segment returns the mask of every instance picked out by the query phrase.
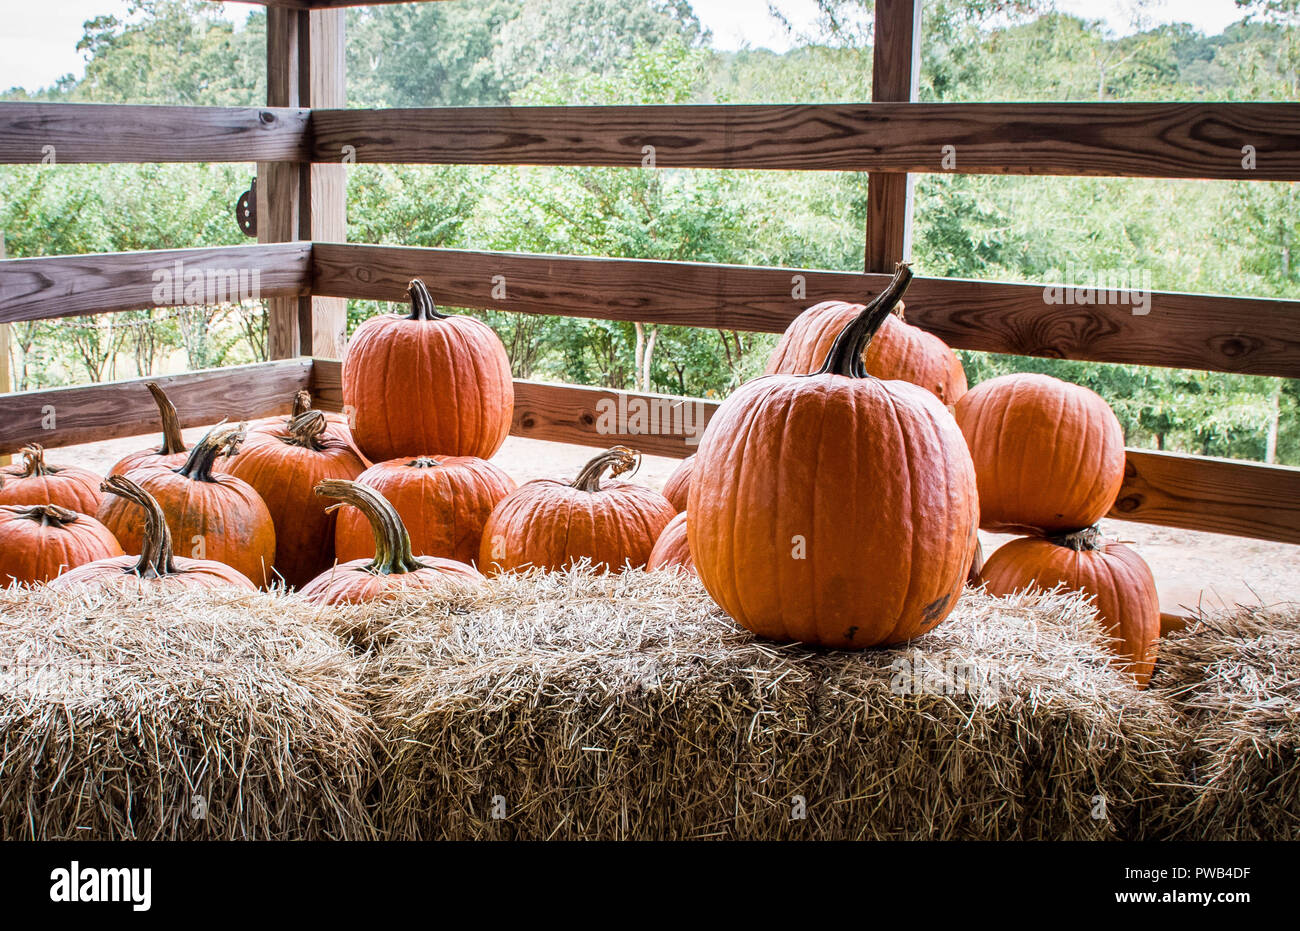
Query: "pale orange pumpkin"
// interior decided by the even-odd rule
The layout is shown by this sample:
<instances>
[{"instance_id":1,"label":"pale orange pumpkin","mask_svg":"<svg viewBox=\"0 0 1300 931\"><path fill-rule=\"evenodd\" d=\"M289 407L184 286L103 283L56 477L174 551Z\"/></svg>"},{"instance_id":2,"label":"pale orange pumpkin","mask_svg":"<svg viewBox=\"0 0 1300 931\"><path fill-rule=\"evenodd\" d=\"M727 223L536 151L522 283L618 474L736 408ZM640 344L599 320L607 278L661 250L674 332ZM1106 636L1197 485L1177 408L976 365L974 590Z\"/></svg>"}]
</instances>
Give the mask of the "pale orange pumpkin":
<instances>
[{"instance_id":1,"label":"pale orange pumpkin","mask_svg":"<svg viewBox=\"0 0 1300 931\"><path fill-rule=\"evenodd\" d=\"M684 459L674 471L665 484L663 490L663 494L672 504L677 512L685 512L689 493L690 480L694 465L695 457L692 455Z\"/></svg>"},{"instance_id":2,"label":"pale orange pumpkin","mask_svg":"<svg viewBox=\"0 0 1300 931\"><path fill-rule=\"evenodd\" d=\"M684 511L675 516L660 534L646 564L646 570L653 570L676 567L696 575L694 563L689 547L687 517Z\"/></svg>"}]
</instances>

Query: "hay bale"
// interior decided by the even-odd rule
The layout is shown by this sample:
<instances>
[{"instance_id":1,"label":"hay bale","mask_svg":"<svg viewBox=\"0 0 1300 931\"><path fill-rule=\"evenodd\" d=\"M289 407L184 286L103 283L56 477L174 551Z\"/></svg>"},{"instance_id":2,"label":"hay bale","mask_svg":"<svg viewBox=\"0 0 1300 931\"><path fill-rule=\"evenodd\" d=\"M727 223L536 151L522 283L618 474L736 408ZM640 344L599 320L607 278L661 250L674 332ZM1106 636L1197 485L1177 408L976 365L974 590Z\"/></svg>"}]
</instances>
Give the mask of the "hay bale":
<instances>
[{"instance_id":1,"label":"hay bale","mask_svg":"<svg viewBox=\"0 0 1300 931\"><path fill-rule=\"evenodd\" d=\"M1114 670L1092 611L1079 596L1056 594L997 599L967 591L949 621L908 647L855 653L819 651L758 641L725 617L693 578L670 572L599 576L577 571L500 577L473 604L445 606L422 614L395 608L371 672L375 716L387 744L378 817L385 836L437 838L1090 838L1139 836L1168 817L1166 785L1179 783L1177 723L1167 709Z\"/></svg>"},{"instance_id":2,"label":"hay bale","mask_svg":"<svg viewBox=\"0 0 1300 931\"><path fill-rule=\"evenodd\" d=\"M0 589L0 837L126 839L371 837L374 831L364 802L374 780L374 733L365 705L360 663L337 638L310 622L315 611L299 599L232 592L117 592Z\"/></svg>"},{"instance_id":3,"label":"hay bale","mask_svg":"<svg viewBox=\"0 0 1300 931\"><path fill-rule=\"evenodd\" d=\"M1300 840L1300 606L1290 605L1205 615L1161 641L1159 666L1151 685L1181 714L1190 733L1189 757L1194 792L1184 809L1175 814L1173 835L1199 839Z\"/></svg>"}]
</instances>

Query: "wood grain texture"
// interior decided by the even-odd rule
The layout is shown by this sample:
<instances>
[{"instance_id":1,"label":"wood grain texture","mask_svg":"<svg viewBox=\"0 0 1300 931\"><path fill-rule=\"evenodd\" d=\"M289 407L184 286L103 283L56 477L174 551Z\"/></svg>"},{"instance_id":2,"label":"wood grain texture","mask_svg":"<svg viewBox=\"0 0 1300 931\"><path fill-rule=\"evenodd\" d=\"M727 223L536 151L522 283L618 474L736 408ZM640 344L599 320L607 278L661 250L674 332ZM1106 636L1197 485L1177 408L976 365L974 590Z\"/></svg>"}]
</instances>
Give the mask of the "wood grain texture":
<instances>
[{"instance_id":1,"label":"wood grain texture","mask_svg":"<svg viewBox=\"0 0 1300 931\"><path fill-rule=\"evenodd\" d=\"M0 323L0 395L9 393L13 385L11 369L11 332L10 325L6 323ZM0 230L0 260L5 259L7 254L4 232ZM0 466L10 465L11 457L6 454L0 454Z\"/></svg>"},{"instance_id":2,"label":"wood grain texture","mask_svg":"<svg viewBox=\"0 0 1300 931\"><path fill-rule=\"evenodd\" d=\"M1300 543L1300 469L1129 449L1125 481L1111 518L1296 543ZM629 393L605 389L515 380L516 406L512 434L528 438L600 447L621 443L653 455L684 457L696 452L697 439L720 404L700 399ZM322 409L341 410L341 363L318 361L312 370L313 394ZM648 434L635 428L642 425L658 431ZM690 411L673 420L674 410Z\"/></svg>"},{"instance_id":3,"label":"wood grain texture","mask_svg":"<svg viewBox=\"0 0 1300 931\"><path fill-rule=\"evenodd\" d=\"M944 146L955 146L956 171L968 173L1300 180L1300 103L874 103L807 105L685 105L604 107L479 107L366 110L321 109L312 111L314 158L329 162L344 145L353 145L359 162L641 166L644 146L654 145L658 167L941 172ZM1255 146L1258 167L1250 171L1242 166L1242 146Z\"/></svg>"},{"instance_id":4,"label":"wood grain texture","mask_svg":"<svg viewBox=\"0 0 1300 931\"><path fill-rule=\"evenodd\" d=\"M0 452L13 452L32 441L56 447L159 432L158 409L145 385L148 381L158 382L176 406L183 428L216 423L224 418L236 422L288 411L295 392L310 385L311 360L298 359L76 387L59 388L8 395L0 412Z\"/></svg>"},{"instance_id":5,"label":"wood grain texture","mask_svg":"<svg viewBox=\"0 0 1300 931\"><path fill-rule=\"evenodd\" d=\"M341 107L346 105L345 10L313 11L309 17L310 42L308 76L311 106ZM341 163L314 164L309 167L309 238L318 241L347 241L346 206L347 167ZM341 359L346 345L347 305L345 298L312 297L311 344L310 355L318 358Z\"/></svg>"},{"instance_id":6,"label":"wood grain texture","mask_svg":"<svg viewBox=\"0 0 1300 931\"><path fill-rule=\"evenodd\" d=\"M1119 519L1300 544L1300 469L1155 451L1128 450L1125 479L1116 504L1108 516Z\"/></svg>"},{"instance_id":7,"label":"wood grain texture","mask_svg":"<svg viewBox=\"0 0 1300 931\"><path fill-rule=\"evenodd\" d=\"M445 305L778 333L804 308L824 299L867 300L885 286L886 275L622 259L544 256L422 248L316 243L313 250L313 294L400 301L410 277L423 277L437 301ZM1055 305L1046 303L1043 286L937 278L915 278L906 299L908 320L935 333L955 347L1026 355L1300 377L1300 302L1156 292L1150 295L1149 313L1135 316L1131 304ZM492 296L498 277L505 288L505 299Z\"/></svg>"},{"instance_id":8,"label":"wood grain texture","mask_svg":"<svg viewBox=\"0 0 1300 931\"><path fill-rule=\"evenodd\" d=\"M875 0L872 89L872 102L902 102L915 100L919 81L920 60L921 0ZM913 195L913 183L910 175L875 172L868 177L868 189L865 270L872 272L891 272L897 263L910 260Z\"/></svg>"},{"instance_id":9,"label":"wood grain texture","mask_svg":"<svg viewBox=\"0 0 1300 931\"><path fill-rule=\"evenodd\" d=\"M243 274L250 286L256 279L260 298L305 294L310 290L310 242L266 246L256 245L13 259L0 261L0 323L110 312L159 306L155 293L165 275L175 281L178 267L186 275L200 273L214 285L208 293L220 297L218 283Z\"/></svg>"},{"instance_id":10,"label":"wood grain texture","mask_svg":"<svg viewBox=\"0 0 1300 931\"><path fill-rule=\"evenodd\" d=\"M308 136L309 114L305 109L277 107L205 107L51 103L0 103L0 163L15 164L53 164L92 163L239 162L290 160L306 160L309 150Z\"/></svg>"}]
</instances>

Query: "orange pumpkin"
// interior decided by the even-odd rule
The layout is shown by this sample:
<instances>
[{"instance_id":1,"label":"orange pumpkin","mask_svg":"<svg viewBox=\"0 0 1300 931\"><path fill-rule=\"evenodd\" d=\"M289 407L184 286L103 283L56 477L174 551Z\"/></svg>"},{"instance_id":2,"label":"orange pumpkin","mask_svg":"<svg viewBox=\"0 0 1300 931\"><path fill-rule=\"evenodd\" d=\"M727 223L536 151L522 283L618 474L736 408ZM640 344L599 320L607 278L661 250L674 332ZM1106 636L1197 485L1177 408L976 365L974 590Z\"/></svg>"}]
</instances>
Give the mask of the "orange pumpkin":
<instances>
[{"instance_id":1,"label":"orange pumpkin","mask_svg":"<svg viewBox=\"0 0 1300 931\"><path fill-rule=\"evenodd\" d=\"M590 460L572 484L546 478L526 483L496 506L485 525L478 564L493 573L536 567L548 570L564 569L585 559L601 572L644 566L660 533L674 516L672 505L659 492L624 481L601 485L601 476L607 469L613 477L634 471L639 463L639 452L617 445Z\"/></svg>"},{"instance_id":2,"label":"orange pumpkin","mask_svg":"<svg viewBox=\"0 0 1300 931\"><path fill-rule=\"evenodd\" d=\"M979 507L972 461L951 413L931 392L907 382L870 377L861 363L867 344L904 292L912 275L902 264L888 287L839 334L818 371L810 375L771 374L746 383L721 405L706 430L697 453L687 509L689 543L698 574L712 597L741 625L763 637L845 648L859 648L902 642L933 629L950 613L962 591L977 545Z\"/></svg>"},{"instance_id":3,"label":"orange pumpkin","mask_svg":"<svg viewBox=\"0 0 1300 931\"><path fill-rule=\"evenodd\" d=\"M359 327L352 339L341 371L345 408L353 412L353 435L360 448L374 461L434 453L441 455L489 457L499 449L509 432L513 414L514 393L509 361L504 346L491 328L472 317L440 314L423 282L416 278L407 289L413 308L409 315L385 315L369 319Z\"/></svg>"},{"instance_id":4,"label":"orange pumpkin","mask_svg":"<svg viewBox=\"0 0 1300 931\"><path fill-rule=\"evenodd\" d=\"M486 579L470 565L444 558L412 555L410 538L397 511L380 493L355 481L328 479L317 485L316 495L344 501L356 508L369 520L373 535L374 557L352 560L331 568L302 588L301 593L311 602L323 605L354 604L378 600L402 591L432 591L448 593L482 585Z\"/></svg>"},{"instance_id":5,"label":"orange pumpkin","mask_svg":"<svg viewBox=\"0 0 1300 931\"><path fill-rule=\"evenodd\" d=\"M1147 564L1132 548L1103 538L1099 530L1094 527L1051 538L1021 538L1005 544L990 557L980 573L990 595L1002 596L1029 589L1050 590L1061 584L1067 589L1085 592L1092 597L1099 618L1110 637L1111 648L1118 656L1116 664L1132 672L1139 687L1146 687L1156 661L1161 625L1159 600L1153 575Z\"/></svg>"},{"instance_id":6,"label":"orange pumpkin","mask_svg":"<svg viewBox=\"0 0 1300 931\"><path fill-rule=\"evenodd\" d=\"M679 513L686 510L691 476L694 466L695 456L693 455L684 459L674 471L665 484L663 490L664 495Z\"/></svg>"},{"instance_id":7,"label":"orange pumpkin","mask_svg":"<svg viewBox=\"0 0 1300 931\"><path fill-rule=\"evenodd\" d=\"M249 422L246 429L247 438L243 446L245 450L251 445L262 441L268 436L274 437L282 435L290 426L296 418L309 411L313 410L311 393L305 389L300 389L294 394L290 414L262 418ZM353 439L347 417L343 414L335 412L323 412L326 419L326 428L322 437L333 438L345 443L353 449L354 453L365 462L367 467L371 464L358 449Z\"/></svg>"},{"instance_id":8,"label":"orange pumpkin","mask_svg":"<svg viewBox=\"0 0 1300 931\"><path fill-rule=\"evenodd\" d=\"M879 378L903 380L927 388L947 405L954 405L967 392L967 381L963 367L955 352L937 336L905 322L903 318L903 305L899 304L894 314L884 320L864 352L866 372ZM807 309L791 322L769 359L765 374L807 374L815 371L825 357L838 334L863 311L863 305L837 301L826 301Z\"/></svg>"},{"instance_id":9,"label":"orange pumpkin","mask_svg":"<svg viewBox=\"0 0 1300 931\"><path fill-rule=\"evenodd\" d=\"M215 459L221 451L234 452L245 435L236 427L218 426L195 444L182 468L174 470L155 465L134 469L126 476L158 500L167 517L170 536L189 549L192 558L222 562L263 585L270 585L277 548L273 520L265 502L251 485L236 477L212 471ZM115 535L127 554L140 554L144 545L148 515L130 497L117 495L106 500L96 516Z\"/></svg>"},{"instance_id":10,"label":"orange pumpkin","mask_svg":"<svg viewBox=\"0 0 1300 931\"><path fill-rule=\"evenodd\" d=\"M518 487L505 472L485 460L473 457L419 457L412 459L397 459L373 465L356 479L383 495L401 515L410 535L415 553L454 559L471 565L477 561L484 527L496 504ZM334 553L340 562L374 556L374 539L368 517L356 507L344 506L339 510Z\"/></svg>"},{"instance_id":11,"label":"orange pumpkin","mask_svg":"<svg viewBox=\"0 0 1300 931\"><path fill-rule=\"evenodd\" d=\"M102 489L136 506L144 512L142 542L139 556L116 556L86 563L65 573L50 583L50 588L67 588L79 585L91 585L121 588L160 586L171 589L206 589L233 588L253 591L257 587L245 576L233 568L220 562L204 559L190 559L174 556L168 521L158 501L139 485L126 476L111 476L103 482Z\"/></svg>"},{"instance_id":12,"label":"orange pumpkin","mask_svg":"<svg viewBox=\"0 0 1300 931\"><path fill-rule=\"evenodd\" d=\"M109 475L124 475L135 468L143 466L160 466L175 468L183 465L187 457L187 448L183 438L178 414L175 407L159 385L151 382L146 385L158 406L164 439L160 448L143 450L130 454L117 462L110 471Z\"/></svg>"},{"instance_id":13,"label":"orange pumpkin","mask_svg":"<svg viewBox=\"0 0 1300 931\"><path fill-rule=\"evenodd\" d=\"M1099 395L1084 387L1041 374L1008 374L980 383L958 403L954 413L970 448L978 479L983 528L1009 532L1062 532L1093 525L1113 507L1124 477L1125 456L1123 431L1114 413Z\"/></svg>"},{"instance_id":14,"label":"orange pumpkin","mask_svg":"<svg viewBox=\"0 0 1300 931\"><path fill-rule=\"evenodd\" d=\"M0 586L16 583L32 584L47 582L66 570L97 560L124 555L121 547L111 533L95 518L57 506L48 505L0 506Z\"/></svg>"},{"instance_id":15,"label":"orange pumpkin","mask_svg":"<svg viewBox=\"0 0 1300 931\"><path fill-rule=\"evenodd\" d=\"M347 443L327 433L328 424L324 413L309 409L281 428L265 428L258 441L244 444L237 455L227 461L228 474L248 483L264 501L275 527L275 570L290 587L305 585L334 563L335 514L313 491L320 481L327 479L354 479L364 471L366 466Z\"/></svg>"},{"instance_id":16,"label":"orange pumpkin","mask_svg":"<svg viewBox=\"0 0 1300 931\"><path fill-rule=\"evenodd\" d=\"M694 562L690 552L688 540L687 515L683 512L676 515L660 534L651 552L646 565L647 570L677 567L696 575Z\"/></svg>"},{"instance_id":17,"label":"orange pumpkin","mask_svg":"<svg viewBox=\"0 0 1300 931\"><path fill-rule=\"evenodd\" d=\"M50 504L88 515L94 515L104 498L99 488L101 477L95 473L82 468L50 464L45 461L43 446L32 444L20 450L23 462L0 468L0 504L27 505Z\"/></svg>"}]
</instances>

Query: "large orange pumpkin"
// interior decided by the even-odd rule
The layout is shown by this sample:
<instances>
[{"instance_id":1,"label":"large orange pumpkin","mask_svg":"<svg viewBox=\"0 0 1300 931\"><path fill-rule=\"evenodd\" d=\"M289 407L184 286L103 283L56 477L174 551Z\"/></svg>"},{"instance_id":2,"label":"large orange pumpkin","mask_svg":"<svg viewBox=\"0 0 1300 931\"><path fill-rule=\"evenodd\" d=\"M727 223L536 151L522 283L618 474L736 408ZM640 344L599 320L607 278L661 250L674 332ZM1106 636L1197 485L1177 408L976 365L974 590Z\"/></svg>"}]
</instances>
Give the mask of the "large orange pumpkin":
<instances>
[{"instance_id":1,"label":"large orange pumpkin","mask_svg":"<svg viewBox=\"0 0 1300 931\"><path fill-rule=\"evenodd\" d=\"M49 464L44 460L45 450L40 444L32 444L20 450L23 462L0 468L0 504L29 505L50 504L93 516L104 498L99 489L101 477L95 473L78 467Z\"/></svg>"},{"instance_id":2,"label":"large orange pumpkin","mask_svg":"<svg viewBox=\"0 0 1300 931\"><path fill-rule=\"evenodd\" d=\"M97 560L124 555L121 547L111 533L95 518L53 505L28 505L24 506L0 506L0 587L14 582L31 584L47 582L66 570Z\"/></svg>"},{"instance_id":3,"label":"large orange pumpkin","mask_svg":"<svg viewBox=\"0 0 1300 931\"><path fill-rule=\"evenodd\" d=\"M325 413L309 409L280 429L264 428L258 441L244 444L237 455L227 462L227 473L248 483L264 501L275 526L275 570L290 587L305 585L334 563L335 514L313 491L323 479L354 479L364 471L365 465L348 443L328 434Z\"/></svg>"},{"instance_id":4,"label":"large orange pumpkin","mask_svg":"<svg viewBox=\"0 0 1300 931\"><path fill-rule=\"evenodd\" d=\"M639 452L617 445L590 460L572 484L543 478L526 483L496 506L484 528L478 565L493 573L536 567L548 570L561 570L585 559L601 572L644 566L658 536L676 513L661 493L625 481L601 485L601 476L607 469L613 477L634 471L639 462Z\"/></svg>"},{"instance_id":5,"label":"large orange pumpkin","mask_svg":"<svg viewBox=\"0 0 1300 931\"><path fill-rule=\"evenodd\" d=\"M320 482L315 491L318 495L347 502L366 516L372 528L374 556L349 561L331 568L302 588L301 593L316 604L353 604L377 600L401 591L411 590L449 592L480 586L486 581L472 566L450 559L412 555L411 540L398 513L382 495L359 482L331 479Z\"/></svg>"},{"instance_id":6,"label":"large orange pumpkin","mask_svg":"<svg viewBox=\"0 0 1300 931\"><path fill-rule=\"evenodd\" d=\"M407 289L413 308L409 315L385 315L369 319L358 328L348 348L342 371L344 404L353 416L352 433L359 447L374 461L429 454L488 458L501 448L512 422L514 393L509 360L500 340L489 326L471 317L440 314L423 282L416 278Z\"/></svg>"},{"instance_id":7,"label":"large orange pumpkin","mask_svg":"<svg viewBox=\"0 0 1300 931\"><path fill-rule=\"evenodd\" d=\"M694 467L695 457L693 455L684 459L671 475L665 484L663 490L665 496L679 513L686 510L691 476Z\"/></svg>"},{"instance_id":8,"label":"large orange pumpkin","mask_svg":"<svg viewBox=\"0 0 1300 931\"><path fill-rule=\"evenodd\" d=\"M865 368L868 373L882 379L904 380L928 389L947 405L954 405L967 391L967 381L963 367L955 352L937 336L905 322L901 302L894 313L883 321L864 353ZM769 359L765 374L807 374L815 371L825 358L838 334L863 311L863 305L839 301L826 301L807 309L791 322Z\"/></svg>"},{"instance_id":9,"label":"large orange pumpkin","mask_svg":"<svg viewBox=\"0 0 1300 931\"><path fill-rule=\"evenodd\" d=\"M1050 538L1031 537L1014 540L1000 547L985 563L980 575L990 594L1001 596L1028 589L1050 590L1059 585L1091 595L1101 622L1109 634L1118 665L1131 671L1140 687L1145 687L1155 664L1161 627L1159 600L1153 575L1147 564L1131 547L1104 539L1096 527Z\"/></svg>"},{"instance_id":10,"label":"large orange pumpkin","mask_svg":"<svg viewBox=\"0 0 1300 931\"><path fill-rule=\"evenodd\" d=\"M983 525L986 529L1011 532L1066 531L1095 524L1114 505L1124 477L1125 457L1123 431L1114 413L1099 395L1087 388L1041 374L1009 374L980 383L958 403L954 413L970 448L977 474Z\"/></svg>"},{"instance_id":11,"label":"large orange pumpkin","mask_svg":"<svg viewBox=\"0 0 1300 931\"><path fill-rule=\"evenodd\" d=\"M184 465L188 452L182 434L179 416L173 404L159 385L151 382L146 385L152 395L159 410L163 439L161 447L154 449L146 449L132 453L117 462L110 471L109 475L124 475L134 468L145 466L164 466L172 469Z\"/></svg>"},{"instance_id":12,"label":"large orange pumpkin","mask_svg":"<svg viewBox=\"0 0 1300 931\"><path fill-rule=\"evenodd\" d=\"M270 585L276 550L275 530L270 511L256 490L245 481L230 475L211 471L218 453L235 451L244 438L243 432L236 427L217 426L195 445L182 468L174 470L155 465L134 469L126 476L158 500L165 514L171 536L195 558L220 561L262 585ZM148 516L130 496L115 495L105 501L97 516L113 533L128 554L140 554L144 544Z\"/></svg>"},{"instance_id":13,"label":"large orange pumpkin","mask_svg":"<svg viewBox=\"0 0 1300 931\"><path fill-rule=\"evenodd\" d=\"M684 511L675 516L659 535L647 561L646 569L651 571L664 568L677 567L696 575L694 562L690 552L688 538L687 516Z\"/></svg>"},{"instance_id":14,"label":"large orange pumpkin","mask_svg":"<svg viewBox=\"0 0 1300 931\"><path fill-rule=\"evenodd\" d=\"M518 487L504 471L487 461L474 457L437 458L425 456L377 463L356 479L382 494L400 514L408 530L414 551L424 555L444 557L471 564L477 561L484 527L496 504ZM368 517L356 507L344 506L339 510L334 553L340 562L374 556L374 540Z\"/></svg>"},{"instance_id":15,"label":"large orange pumpkin","mask_svg":"<svg viewBox=\"0 0 1300 931\"><path fill-rule=\"evenodd\" d=\"M946 618L958 600L976 550L979 509L974 470L962 436L948 409L931 392L906 382L871 377L862 366L863 349L901 297L912 275L902 264L889 285L839 334L818 371L810 375L771 374L746 383L721 405L706 430L697 453L687 509L689 542L698 574L712 597L742 626L767 638L851 649L897 643L926 633Z\"/></svg>"}]
</instances>

